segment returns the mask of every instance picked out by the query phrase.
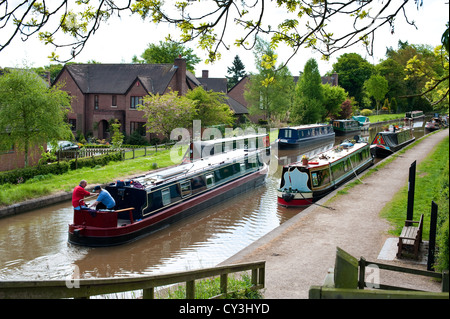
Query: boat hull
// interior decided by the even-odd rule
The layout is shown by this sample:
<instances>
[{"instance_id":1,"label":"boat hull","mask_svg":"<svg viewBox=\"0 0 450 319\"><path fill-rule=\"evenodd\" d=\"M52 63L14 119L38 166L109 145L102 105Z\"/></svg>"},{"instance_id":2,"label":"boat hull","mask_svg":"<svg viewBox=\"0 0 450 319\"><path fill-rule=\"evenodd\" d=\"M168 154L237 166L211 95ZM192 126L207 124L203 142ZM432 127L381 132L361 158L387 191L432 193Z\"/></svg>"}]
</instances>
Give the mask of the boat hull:
<instances>
[{"instance_id":1,"label":"boat hull","mask_svg":"<svg viewBox=\"0 0 450 319\"><path fill-rule=\"evenodd\" d=\"M278 148L281 149L293 149L298 148L301 146L305 146L323 141L335 139L335 134L334 132L329 134L317 136L309 138L295 139L279 139L278 142Z\"/></svg>"},{"instance_id":2,"label":"boat hull","mask_svg":"<svg viewBox=\"0 0 450 319\"><path fill-rule=\"evenodd\" d=\"M232 197L257 187L264 183L268 170L267 164L262 169L247 175L189 199L181 202L162 211L153 214L141 220L132 222L123 226L107 227L100 227L77 225L73 224L69 225L69 230L68 241L73 244L92 247L99 247L119 245L131 242L167 227L187 217L195 214L211 206L219 203ZM88 211L77 212L84 214L86 218L97 218L91 216ZM116 214L113 212L99 212L98 218L102 218L106 216L100 214Z\"/></svg>"},{"instance_id":3,"label":"boat hull","mask_svg":"<svg viewBox=\"0 0 450 319\"><path fill-rule=\"evenodd\" d=\"M373 157L369 157L371 158L362 163L354 170L349 170L347 174L344 175L337 180L335 180L326 187L319 190L314 190L306 192L299 192L301 191L292 192L279 190L278 192L277 201L279 205L287 207L302 207L309 206L330 193L341 185L350 180L354 178L356 174L358 174L366 169L372 165L373 165Z\"/></svg>"}]
</instances>

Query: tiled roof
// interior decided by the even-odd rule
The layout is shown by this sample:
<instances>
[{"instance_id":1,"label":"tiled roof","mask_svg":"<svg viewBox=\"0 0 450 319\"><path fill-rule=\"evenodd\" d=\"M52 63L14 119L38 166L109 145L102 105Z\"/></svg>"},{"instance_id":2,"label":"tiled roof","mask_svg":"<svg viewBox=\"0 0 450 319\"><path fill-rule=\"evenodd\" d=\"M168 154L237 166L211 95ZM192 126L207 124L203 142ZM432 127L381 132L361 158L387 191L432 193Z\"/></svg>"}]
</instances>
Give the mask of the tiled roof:
<instances>
[{"instance_id":1,"label":"tiled roof","mask_svg":"<svg viewBox=\"0 0 450 319\"><path fill-rule=\"evenodd\" d=\"M65 66L83 93L114 94L125 94L134 83L139 80L148 92L154 94L158 93L163 94L176 71L176 67L171 64L71 64Z\"/></svg>"}]
</instances>

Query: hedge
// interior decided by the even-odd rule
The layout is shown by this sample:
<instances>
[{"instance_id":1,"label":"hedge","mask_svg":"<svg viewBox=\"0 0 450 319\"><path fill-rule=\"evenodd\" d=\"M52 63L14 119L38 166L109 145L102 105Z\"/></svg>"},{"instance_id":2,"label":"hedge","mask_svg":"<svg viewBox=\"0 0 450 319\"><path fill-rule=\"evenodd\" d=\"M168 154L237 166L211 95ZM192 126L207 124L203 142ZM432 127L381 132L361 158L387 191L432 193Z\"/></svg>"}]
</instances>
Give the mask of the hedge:
<instances>
[{"instance_id":1,"label":"hedge","mask_svg":"<svg viewBox=\"0 0 450 319\"><path fill-rule=\"evenodd\" d=\"M63 174L69 171L70 166L68 162L60 162L58 163L53 163L45 165L41 165L37 166L18 169L4 172L0 172L0 184L4 184L8 183L15 184L22 183L38 175L44 175L51 174L58 175Z\"/></svg>"},{"instance_id":2,"label":"hedge","mask_svg":"<svg viewBox=\"0 0 450 319\"><path fill-rule=\"evenodd\" d=\"M64 161L31 167L13 170L4 172L0 172L0 185L8 183L13 184L22 183L36 176L49 174L60 175L66 173L70 170L79 169L85 167L105 166L111 161L118 161L123 160L124 157L121 151L116 153L112 153L99 156L76 159L73 159L69 161Z\"/></svg>"}]
</instances>

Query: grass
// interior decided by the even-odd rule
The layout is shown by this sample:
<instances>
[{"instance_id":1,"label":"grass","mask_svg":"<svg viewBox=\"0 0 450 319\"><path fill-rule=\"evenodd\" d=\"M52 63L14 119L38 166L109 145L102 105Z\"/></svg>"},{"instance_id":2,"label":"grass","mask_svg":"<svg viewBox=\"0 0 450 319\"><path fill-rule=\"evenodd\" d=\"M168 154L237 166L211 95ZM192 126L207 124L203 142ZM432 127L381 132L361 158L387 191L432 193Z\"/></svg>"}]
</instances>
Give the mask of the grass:
<instances>
[{"instance_id":1,"label":"grass","mask_svg":"<svg viewBox=\"0 0 450 319\"><path fill-rule=\"evenodd\" d=\"M423 235L426 240L429 235L429 226L431 207L431 201L440 202L440 195L443 182L448 181L449 153L449 139L448 137L437 145L433 153L429 154L427 158L416 167L415 193L414 202L414 220L418 220L421 214L424 214L424 222ZM381 212L381 216L387 219L395 228L390 232L397 237L399 235L406 219L406 209L408 194L408 186L406 185L394 196L393 200L386 205ZM438 214L448 214L448 202L445 208L445 202L444 207L440 207Z\"/></svg>"},{"instance_id":2,"label":"grass","mask_svg":"<svg viewBox=\"0 0 450 319\"><path fill-rule=\"evenodd\" d=\"M375 115L369 116L370 123L374 123L391 120L398 119L402 119L406 116L405 115L404 113L400 114L387 114Z\"/></svg>"},{"instance_id":3,"label":"grass","mask_svg":"<svg viewBox=\"0 0 450 319\"><path fill-rule=\"evenodd\" d=\"M97 166L93 168L84 168L70 171L63 175L48 175L39 179L34 179L21 184L14 185L8 184L0 185L0 206L10 205L16 203L26 200L40 197L63 191L68 192L72 190L82 179L86 179L89 185L98 184L106 184L118 179L123 179L129 176L143 173L154 169L154 163L156 163L158 168L170 166L176 164L171 159L171 155L170 150L163 150L146 157L141 157L131 160L112 162L103 167Z\"/></svg>"},{"instance_id":4,"label":"grass","mask_svg":"<svg viewBox=\"0 0 450 319\"><path fill-rule=\"evenodd\" d=\"M228 277L228 289L229 293L224 297L228 299L262 299L261 293L257 290L251 290L251 279L248 273L244 273L240 278L232 276ZM195 281L195 299L208 299L217 296L221 294L220 287L220 278L218 277ZM158 298L175 299L186 299L186 292L185 285L178 285L173 288L168 288L162 295L158 295Z\"/></svg>"}]
</instances>

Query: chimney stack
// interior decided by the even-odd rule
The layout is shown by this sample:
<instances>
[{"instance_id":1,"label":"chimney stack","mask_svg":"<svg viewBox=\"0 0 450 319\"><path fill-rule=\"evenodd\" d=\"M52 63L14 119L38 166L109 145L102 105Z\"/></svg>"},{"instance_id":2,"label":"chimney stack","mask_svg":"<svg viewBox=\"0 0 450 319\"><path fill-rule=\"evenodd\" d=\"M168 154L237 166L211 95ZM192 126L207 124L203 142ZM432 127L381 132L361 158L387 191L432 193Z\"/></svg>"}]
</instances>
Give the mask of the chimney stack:
<instances>
[{"instance_id":1,"label":"chimney stack","mask_svg":"<svg viewBox=\"0 0 450 319\"><path fill-rule=\"evenodd\" d=\"M182 96L186 94L188 89L186 81L186 60L180 56L180 57L175 59L174 63L175 67L177 67L176 73L175 75L176 83L174 87L174 91L178 91L178 94Z\"/></svg>"},{"instance_id":2,"label":"chimney stack","mask_svg":"<svg viewBox=\"0 0 450 319\"><path fill-rule=\"evenodd\" d=\"M205 79L209 77L209 71L207 70L203 70L202 73L202 78L206 78Z\"/></svg>"}]
</instances>

